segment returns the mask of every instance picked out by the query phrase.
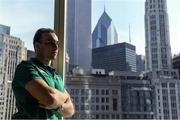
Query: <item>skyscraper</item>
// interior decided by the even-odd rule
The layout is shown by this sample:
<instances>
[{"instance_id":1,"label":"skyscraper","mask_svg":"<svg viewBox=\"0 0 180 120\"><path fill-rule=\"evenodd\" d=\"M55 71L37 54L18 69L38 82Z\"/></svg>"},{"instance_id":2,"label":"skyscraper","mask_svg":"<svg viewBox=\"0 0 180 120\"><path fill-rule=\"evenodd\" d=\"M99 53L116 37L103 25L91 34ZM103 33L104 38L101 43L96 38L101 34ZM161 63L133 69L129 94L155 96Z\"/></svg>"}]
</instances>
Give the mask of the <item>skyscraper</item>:
<instances>
[{"instance_id":1,"label":"skyscraper","mask_svg":"<svg viewBox=\"0 0 180 120\"><path fill-rule=\"evenodd\" d=\"M67 0L67 24L66 29L67 49L68 54L70 59L69 63L71 67L72 68L77 65L84 69L85 70L89 70L91 65L91 0Z\"/></svg>"},{"instance_id":2,"label":"skyscraper","mask_svg":"<svg viewBox=\"0 0 180 120\"><path fill-rule=\"evenodd\" d=\"M165 69L171 69L172 67L172 60L170 43L169 30L169 26L168 17L166 0L146 0L145 5L145 29L146 45L145 49L146 59L146 71L158 70Z\"/></svg>"},{"instance_id":3,"label":"skyscraper","mask_svg":"<svg viewBox=\"0 0 180 120\"><path fill-rule=\"evenodd\" d=\"M167 5L166 0L146 0L145 5L145 17L146 49L146 70L149 75L148 77L151 78L151 81L154 86L156 111L156 119L180 119L179 103L180 95L179 91L180 85L180 79L179 81L177 70L173 69L172 68L172 60L170 43L169 30L169 26L167 9Z\"/></svg>"},{"instance_id":4,"label":"skyscraper","mask_svg":"<svg viewBox=\"0 0 180 120\"><path fill-rule=\"evenodd\" d=\"M97 48L93 48L92 51L92 67L96 69L96 68L100 69L104 69L108 71L131 71L136 72L136 51L135 46L132 45L128 43L124 42L125 43L120 43L112 45L108 45L103 47Z\"/></svg>"},{"instance_id":5,"label":"skyscraper","mask_svg":"<svg viewBox=\"0 0 180 120\"><path fill-rule=\"evenodd\" d=\"M0 119L11 119L12 115L15 111L15 99L12 92L11 84L15 70L15 68L19 62L20 63L23 60L27 59L27 50L24 45L24 43L21 39L10 35L10 27L2 25L0 25L0 31L1 29L0 38L0 77L1 75L0 80Z\"/></svg>"},{"instance_id":6,"label":"skyscraper","mask_svg":"<svg viewBox=\"0 0 180 120\"><path fill-rule=\"evenodd\" d=\"M96 25L94 30L92 34L92 47L94 48L103 47L107 45L110 45L118 43L118 35L116 30L113 24L112 20L106 12L104 8L104 12L103 13L98 21L97 25Z\"/></svg>"}]
</instances>

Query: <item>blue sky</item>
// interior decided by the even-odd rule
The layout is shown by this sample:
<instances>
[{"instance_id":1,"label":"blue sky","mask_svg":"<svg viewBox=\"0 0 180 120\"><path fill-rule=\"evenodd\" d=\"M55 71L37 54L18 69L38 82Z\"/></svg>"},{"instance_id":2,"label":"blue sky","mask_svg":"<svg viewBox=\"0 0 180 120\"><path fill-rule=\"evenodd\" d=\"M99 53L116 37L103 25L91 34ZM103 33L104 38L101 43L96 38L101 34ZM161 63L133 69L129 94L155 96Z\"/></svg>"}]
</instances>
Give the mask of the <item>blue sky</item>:
<instances>
[{"instance_id":1,"label":"blue sky","mask_svg":"<svg viewBox=\"0 0 180 120\"><path fill-rule=\"evenodd\" d=\"M32 44L32 40L34 33L38 28L43 27L49 27L53 28L54 19L53 14L54 16L54 0L0 0L0 24L7 25L11 27L11 35L21 38L25 43L27 48L32 50L33 48ZM119 42L129 41L129 23L131 27L131 36L132 44L136 46L136 52L139 54L144 54L145 41L144 32L144 4L145 0L92 0L92 32L98 20L104 10L104 4L106 7L106 11L112 19L118 33ZM168 6L169 22L170 30L170 34L171 50L173 54L176 53L176 54L180 52L179 45L179 40L178 42L180 31L180 16L178 13L180 10L180 0L167 0Z\"/></svg>"},{"instance_id":2,"label":"blue sky","mask_svg":"<svg viewBox=\"0 0 180 120\"><path fill-rule=\"evenodd\" d=\"M33 47L32 42L33 36L36 30L41 27L48 27L53 28L54 18L54 4L53 0L0 0L0 24L3 24L11 27L11 35L18 37L19 37L24 41L27 48L33 50Z\"/></svg>"}]
</instances>

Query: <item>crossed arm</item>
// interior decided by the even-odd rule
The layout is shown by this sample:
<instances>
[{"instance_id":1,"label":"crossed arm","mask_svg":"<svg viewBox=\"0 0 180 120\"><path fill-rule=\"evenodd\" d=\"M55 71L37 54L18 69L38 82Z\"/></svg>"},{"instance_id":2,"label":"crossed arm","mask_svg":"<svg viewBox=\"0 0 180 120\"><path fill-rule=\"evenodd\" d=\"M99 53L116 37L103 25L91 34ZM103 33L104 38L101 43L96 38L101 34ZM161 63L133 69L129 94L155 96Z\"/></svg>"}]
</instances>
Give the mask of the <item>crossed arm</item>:
<instances>
[{"instance_id":1,"label":"crossed arm","mask_svg":"<svg viewBox=\"0 0 180 120\"><path fill-rule=\"evenodd\" d=\"M66 90L63 92L61 92L54 88L49 87L45 81L41 80L31 80L25 85L25 89L34 97L37 99L40 105L40 107L42 107L46 109L56 109L58 106L63 105L63 109L58 111L59 114L63 117L69 117L73 115L75 111L74 108L73 104L71 100L70 96Z\"/></svg>"}]
</instances>

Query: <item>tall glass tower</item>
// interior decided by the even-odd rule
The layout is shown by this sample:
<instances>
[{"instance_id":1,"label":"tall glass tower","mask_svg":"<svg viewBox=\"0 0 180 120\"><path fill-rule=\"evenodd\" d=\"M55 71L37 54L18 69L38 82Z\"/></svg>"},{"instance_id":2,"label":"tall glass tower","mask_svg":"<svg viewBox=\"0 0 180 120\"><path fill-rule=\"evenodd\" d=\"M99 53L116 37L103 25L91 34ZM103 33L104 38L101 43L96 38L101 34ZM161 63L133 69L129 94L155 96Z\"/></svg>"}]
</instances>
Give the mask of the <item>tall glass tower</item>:
<instances>
[{"instance_id":1,"label":"tall glass tower","mask_svg":"<svg viewBox=\"0 0 180 120\"><path fill-rule=\"evenodd\" d=\"M84 69L85 70L89 70L91 67L91 0L67 0L67 18L66 22L67 22L66 30L67 48L67 52L69 56L70 60L70 64L71 68L70 69L75 67L77 65Z\"/></svg>"},{"instance_id":2,"label":"tall glass tower","mask_svg":"<svg viewBox=\"0 0 180 120\"><path fill-rule=\"evenodd\" d=\"M96 24L94 31L93 29L92 38L92 47L95 48L103 47L109 45L117 44L118 42L118 35L114 25L113 24L112 20L106 12L105 9L99 20L98 21L97 26Z\"/></svg>"},{"instance_id":3,"label":"tall glass tower","mask_svg":"<svg viewBox=\"0 0 180 120\"><path fill-rule=\"evenodd\" d=\"M167 69L171 69L172 67L171 46L170 48L169 26L167 9L167 5L166 0L146 0L145 5L145 17L144 15L145 21L145 32L146 44L145 48L146 60L146 71L158 70Z\"/></svg>"}]
</instances>

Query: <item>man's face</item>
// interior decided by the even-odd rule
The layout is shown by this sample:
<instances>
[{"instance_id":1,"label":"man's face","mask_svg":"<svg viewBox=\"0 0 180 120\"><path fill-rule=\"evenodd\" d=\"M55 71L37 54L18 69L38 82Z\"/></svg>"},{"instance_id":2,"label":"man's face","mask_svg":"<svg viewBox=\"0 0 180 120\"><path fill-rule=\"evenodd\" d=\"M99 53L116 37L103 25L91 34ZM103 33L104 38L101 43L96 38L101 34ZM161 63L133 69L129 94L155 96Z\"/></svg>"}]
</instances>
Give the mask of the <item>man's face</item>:
<instances>
[{"instance_id":1,"label":"man's face","mask_svg":"<svg viewBox=\"0 0 180 120\"><path fill-rule=\"evenodd\" d=\"M39 46L39 53L41 56L42 57L45 59L51 60L55 59L58 53L59 41L55 33L50 33L46 32L42 34L41 37L39 44L40 48Z\"/></svg>"}]
</instances>

